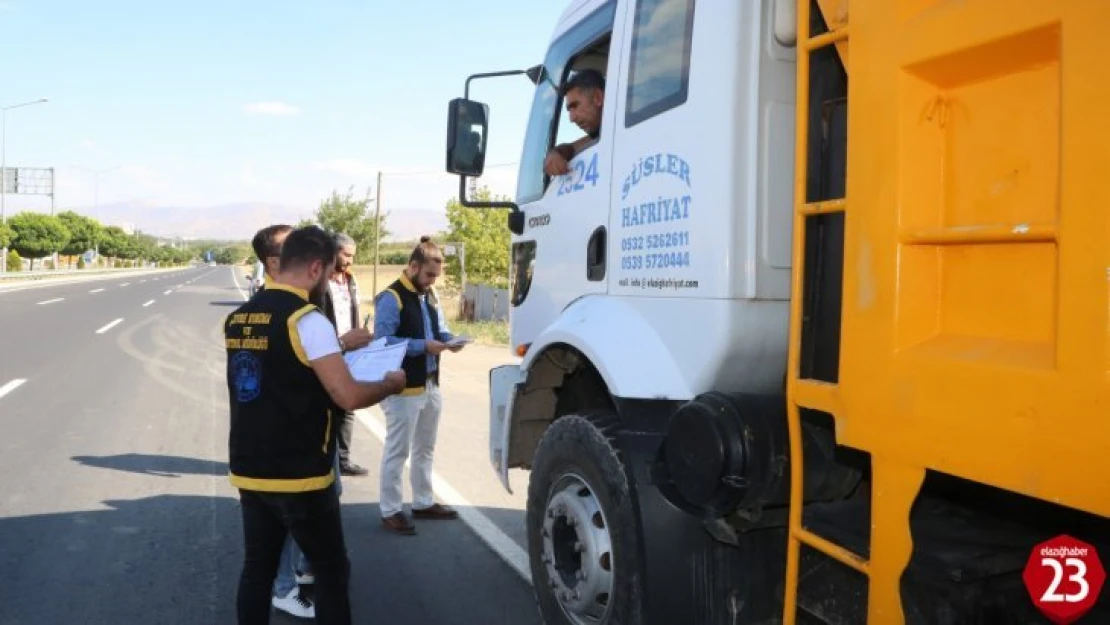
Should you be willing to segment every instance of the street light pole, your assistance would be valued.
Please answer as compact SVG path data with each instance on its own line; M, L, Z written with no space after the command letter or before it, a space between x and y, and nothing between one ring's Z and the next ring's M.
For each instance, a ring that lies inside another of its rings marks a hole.
M6 223L6 196L7 192L6 181L6 115L8 110L48 102L48 98L41 98L37 100L8 106L0 108L0 224ZM6 265L8 250L5 245L0 253L0 274L7 271Z

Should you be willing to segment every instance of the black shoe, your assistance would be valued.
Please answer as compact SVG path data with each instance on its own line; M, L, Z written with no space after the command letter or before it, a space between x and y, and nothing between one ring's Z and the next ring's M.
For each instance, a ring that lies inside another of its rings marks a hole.
M348 462L340 463L340 471L343 476L363 476L368 475L369 471L366 469L354 463Z

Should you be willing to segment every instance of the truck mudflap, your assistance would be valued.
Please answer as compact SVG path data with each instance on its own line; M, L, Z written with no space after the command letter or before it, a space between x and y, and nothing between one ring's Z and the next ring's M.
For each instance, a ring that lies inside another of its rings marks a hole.
M512 422L511 418L516 387L522 380L522 368L516 364L508 364L491 369L489 375L490 418L489 425L489 441L490 461L503 486L509 493L513 493L508 476L508 459L509 445Z

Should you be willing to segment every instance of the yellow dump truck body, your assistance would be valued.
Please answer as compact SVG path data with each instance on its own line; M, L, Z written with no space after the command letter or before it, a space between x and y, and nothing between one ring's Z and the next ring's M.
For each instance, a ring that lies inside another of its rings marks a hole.
M1106 0L822 0L820 5L831 32L813 41L799 28L799 111L806 110L806 48L835 44L849 75L846 197L840 202L804 203L805 118L799 115L794 267L803 267L804 218L820 212L845 212L843 296L839 377L836 383L798 379L802 271L794 276L789 392L792 425L797 433L798 407L822 410L835 416L838 443L870 453L873 473L871 554L865 559L809 534L802 525L796 481L786 612L791 613L799 544L815 546L870 576L869 622L900 623L899 578L913 548L907 515L928 469L1110 518L1110 210L1100 200L1110 176L1110 76L1104 52L1110 5ZM799 25L808 24L809 2L798 2Z

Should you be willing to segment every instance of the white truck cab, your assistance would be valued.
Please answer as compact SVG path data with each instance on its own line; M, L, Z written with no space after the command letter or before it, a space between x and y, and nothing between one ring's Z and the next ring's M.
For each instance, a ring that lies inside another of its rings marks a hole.
M773 614L774 572L782 557L752 557L757 551L781 548L781 531L775 540L737 538L721 519L747 497L760 505L786 493L777 475L761 487L739 464L775 463L786 442L781 424L762 425L782 416L790 294L796 68L791 29L794 1L576 0L562 13L542 64L528 70L479 74L470 79L526 73L536 86L521 157L515 202L485 205L466 199L466 176L481 176L490 107L463 97L450 102L446 170L460 175L460 201L467 206L507 209L512 232L511 343L522 361L490 372L490 460L507 490L510 467L531 468L527 518L533 581L546 623L732 623ZM605 79L600 135L571 159L568 175L547 176L543 166L550 149L584 135L568 118L561 86L583 69L598 69ZM772 406L754 427L737 420L737 433L698 430L709 412L750 410L753 403ZM722 487L713 474L723 471L736 479Z
M482 175L490 108L465 96L449 103L447 171L460 175L460 202L467 206L507 209L512 238L511 341L522 362L490 371L490 451L492 465L507 489L510 468L528 469L526 525L533 585L541 614L549 625L730 625L738 623L1014 623L1081 618L1110 623L1110 594L1101 592L1101 566L1056 595L1062 564L1050 586L1042 546L1073 537L1110 549L1105 487L1074 476L1105 458L1106 359L1105 215L1097 204L1105 145L1097 77L1108 3L1089 0L906 0L574 0L556 25L542 65L467 78L525 74L536 84L514 201L491 204L466 199L466 177ZM583 135L564 111L590 86L575 79L589 69L605 77L599 128L572 154L567 175L546 176L545 158ZM1043 442L1057 431L1078 432L1057 449Z

